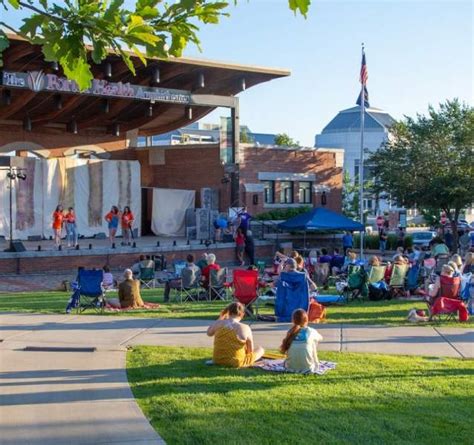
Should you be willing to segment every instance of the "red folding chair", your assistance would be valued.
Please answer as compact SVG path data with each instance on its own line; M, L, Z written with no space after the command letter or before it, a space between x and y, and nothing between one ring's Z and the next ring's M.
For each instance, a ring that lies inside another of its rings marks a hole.
M257 270L244 270L236 269L233 274L233 279L234 299L244 305L246 314L252 317L254 316L253 312L250 307L251 304L255 303L259 296L258 292L259 284L259 275Z
M460 299L461 278L458 276L452 277L441 275L440 278L440 289L437 297L436 297L428 303L431 317L432 320L445 321L450 321L455 319L459 312L459 320L464 322L467 316L467 311L464 305Z
M459 299L460 296L461 278L460 276L451 277L442 275L440 277L440 289L439 296L441 297L453 299Z

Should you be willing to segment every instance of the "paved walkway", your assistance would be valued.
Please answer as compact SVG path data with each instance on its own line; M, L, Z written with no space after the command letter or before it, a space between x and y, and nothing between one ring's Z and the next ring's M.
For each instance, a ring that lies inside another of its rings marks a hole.
M133 397L127 382L125 367L126 348L135 344L162 345L211 346L212 341L204 334L209 321L152 319L148 318L12 314L0 314L0 445L25 444L31 445L80 444L154 445L163 443L141 412ZM377 326L322 325L318 328L324 337L321 350L421 355L439 357L474 358L474 329L418 327L393 328ZM277 348L288 325L276 323L254 323L252 327L256 343L268 348Z

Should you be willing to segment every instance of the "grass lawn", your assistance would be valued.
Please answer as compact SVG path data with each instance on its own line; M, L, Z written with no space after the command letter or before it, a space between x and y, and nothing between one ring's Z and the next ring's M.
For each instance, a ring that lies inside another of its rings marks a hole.
M409 310L414 307L421 309L426 309L425 303L418 301L410 301L394 300L392 301L370 302L353 302L349 304L329 307L327 323L379 324L393 326L412 325L405 320ZM154 310L139 310L124 312L104 312L108 316L131 316L212 320L216 318L219 312L227 303L220 301L216 302L178 303L163 303L163 289L142 290L143 300L155 303L161 303L161 308ZM21 292L23 293L0 294L0 312L64 313L69 296L67 292ZM455 322L443 323L443 326L474 327L474 317L467 323L459 323ZM273 314L273 306L262 307L261 314ZM85 314L92 314L95 312L89 311ZM111 293L111 297L117 296Z
M128 352L127 363L128 378L137 402L154 427L168 444L378 444L472 444L472 415L474 362L451 359L434 360L420 357L412 357L320 352L320 359L337 362L337 369L323 376L309 376L267 373L257 369L236 370L204 365L204 361L212 355L210 349L194 348L138 347Z
M378 324L395 326L406 325L413 325L405 320L410 309L414 307L422 309L426 309L424 302L394 300L379 302L355 302L345 305L329 306L327 323ZM140 310L121 312L104 312L105 316L132 316L189 319L215 319L220 311L227 303L222 301L215 302L177 303L163 303L163 288L148 290L142 290L142 296L145 301L160 303L161 307L155 310ZM0 312L62 313L64 312L69 296L66 292L52 291L54 292L33 292L0 294ZM474 317L467 323L459 323L455 322L443 323L443 326L474 327ZM262 307L260 312L264 314L273 314L273 306ZM115 293L109 293L109 297L116 297ZM93 314L93 311L86 311L85 314Z

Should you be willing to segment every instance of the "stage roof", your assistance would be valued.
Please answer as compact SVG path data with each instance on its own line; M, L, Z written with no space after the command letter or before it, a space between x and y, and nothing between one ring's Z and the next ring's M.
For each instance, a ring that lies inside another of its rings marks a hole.
M247 88L278 78L289 76L290 72L286 70L244 65L183 57L166 60L149 59L148 66L144 66L137 57L132 57L136 70L135 77L113 51L103 64L93 65L94 87L88 92L77 93L73 84L64 80L61 70L55 71L52 63L45 62L40 48L13 34L9 34L10 46L3 53L4 63L0 89L9 91L6 97L2 91L2 106L0 110L0 120L21 121L29 117L35 131L42 127L64 128L74 122L79 131L105 131L115 124L120 124L120 132L138 128L141 135L159 134L182 127L201 118L216 108L218 96L230 98L243 90L243 82ZM159 69L159 83L153 83L156 73ZM150 97L154 102L150 109ZM192 108L192 119L188 108ZM111 75L106 77L109 68Z

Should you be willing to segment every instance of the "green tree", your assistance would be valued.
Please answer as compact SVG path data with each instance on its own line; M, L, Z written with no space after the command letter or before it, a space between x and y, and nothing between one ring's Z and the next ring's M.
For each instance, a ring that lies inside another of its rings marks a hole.
M343 178L342 197L342 211L345 216L359 220L360 216L360 210L359 189L358 176L353 182L348 171L344 170ZM371 180L364 180L364 197L371 196L374 192L374 182ZM364 208L364 222L367 218L368 210Z
M290 147L297 147L300 145L298 141L296 141L289 136L289 135L285 133L280 133L282 134L277 134L275 137L275 144L279 146Z
M64 5L48 0L0 0L0 8L20 10L28 14L19 30L15 29L6 23L0 21L0 66L2 65L1 54L9 45L8 38L2 27L20 35L32 43L41 45L46 61L58 62L68 79L75 80L82 90L91 86L92 77L87 45L92 45L91 57L92 62L98 64L106 58L108 49L114 50L124 61L132 73L136 73L130 54L135 54L146 65L146 57L156 57L165 59L171 56L179 57L189 43L200 45L198 34L202 24L217 24L221 18L228 15L230 0L178 0L167 2L160 0L135 0L133 9L124 8L124 0L65 0ZM306 17L311 0L288 0L289 9Z
M400 206L424 208L439 212L444 211L452 227L456 247L457 243L457 222L461 211L472 204L474 195L474 109L455 100L440 104L439 110L429 107L428 116L418 114L415 118L407 117L392 128L392 137L383 148L371 155L370 162L375 168L378 183Z

